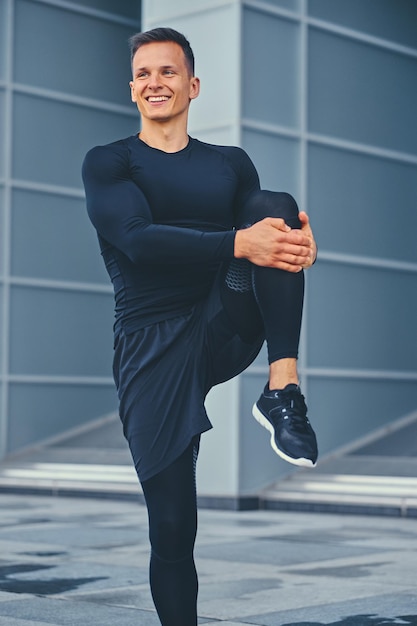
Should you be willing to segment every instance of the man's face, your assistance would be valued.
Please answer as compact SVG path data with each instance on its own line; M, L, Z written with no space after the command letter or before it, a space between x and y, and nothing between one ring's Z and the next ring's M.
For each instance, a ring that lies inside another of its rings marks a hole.
M136 103L143 119L165 122L180 116L187 116L190 101L198 96L199 90L199 79L190 75L182 48L175 42L155 42L141 46L134 56L132 63L133 78L130 84L132 101Z

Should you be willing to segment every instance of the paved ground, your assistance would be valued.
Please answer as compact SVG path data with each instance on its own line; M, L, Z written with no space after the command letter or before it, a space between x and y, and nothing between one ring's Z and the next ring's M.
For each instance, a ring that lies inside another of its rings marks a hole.
M408 518L359 516L271 511L234 512L202 510L196 555L200 579L199 624L278 626L376 626L390 624L417 625L417 520ZM76 626L158 626L148 588L148 550L146 509L135 502L0 494L0 626L7 626Z

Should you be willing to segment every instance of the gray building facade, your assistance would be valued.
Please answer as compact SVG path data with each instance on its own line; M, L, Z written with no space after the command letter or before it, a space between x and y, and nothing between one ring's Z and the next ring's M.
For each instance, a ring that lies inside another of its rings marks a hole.
M417 229L417 5L414 0L169 0L122 1L0 0L0 240L0 414L1 456L115 410L116 400L111 378L112 294L99 255L94 233L86 217L80 175L81 159L88 148L138 131L138 119L128 93L129 61L126 40L142 24L145 29L160 25L173 26L188 35L195 53L203 93L191 106L190 134L209 142L242 145L256 163L263 188L289 191L309 214L319 246L319 260L308 274L300 358L302 382L323 455L417 409L417 247L413 236ZM268 377L264 351L250 369L238 378L213 390L206 403L215 428L205 436L200 459L199 479L201 491L221 495L250 494L289 470L266 447L266 435L250 417L251 407Z

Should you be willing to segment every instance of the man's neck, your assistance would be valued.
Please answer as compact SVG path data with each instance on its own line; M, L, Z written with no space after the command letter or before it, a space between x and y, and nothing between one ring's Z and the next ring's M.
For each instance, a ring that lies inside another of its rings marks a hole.
M168 153L174 153L179 151L186 147L189 141L189 138L186 127L180 129L167 126L159 123L160 124L145 124L139 134L139 138L145 143L151 147L155 148Z

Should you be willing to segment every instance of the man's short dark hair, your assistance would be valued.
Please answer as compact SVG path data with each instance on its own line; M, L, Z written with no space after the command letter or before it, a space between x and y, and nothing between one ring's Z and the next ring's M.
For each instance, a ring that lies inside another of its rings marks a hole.
M132 36L129 40L132 61L137 50L143 45L156 42L173 42L178 44L182 49L185 57L186 63L191 75L194 76L194 55L189 42L183 34L171 28L165 27L160 27L147 31L138 33Z

